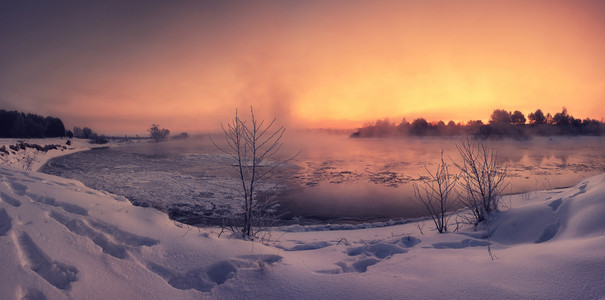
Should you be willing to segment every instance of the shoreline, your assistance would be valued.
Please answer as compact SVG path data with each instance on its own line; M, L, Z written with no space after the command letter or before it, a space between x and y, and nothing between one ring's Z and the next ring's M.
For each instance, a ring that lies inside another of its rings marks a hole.
M0 164L5 165L20 170L25 170L25 164L23 160L27 155L33 155L35 161L27 171L38 172L51 159L97 148L113 148L128 145L112 139L108 144L101 145L89 144L88 140L78 139L70 139L73 144L69 146L65 145L68 149L50 150L46 152L40 151L30 148L23 150L17 151L17 154L9 154L10 158L17 158L7 165L3 159L7 157L7 155L0 156ZM316 218L309 216L300 216L296 219L303 221L284 220L275 226L277 227L299 226L323 226L330 225L340 229L345 228L380 227L414 222L419 219L424 219L429 216L406 217L396 217L392 218L384 217L375 218L365 217L358 218L344 217ZM0 147L4 146L13 145L20 141L32 144L38 144L43 146L48 144L57 145L65 144L68 139L54 138L47 139L0 139ZM517 193L505 193L502 197L510 197L516 195L532 192L551 190L557 190L575 186L570 184L570 186L554 187ZM194 225L196 226L205 224L214 226L217 224L207 224L212 222L212 217ZM170 215L168 211L154 207L163 213ZM126 197L123 193L116 193L115 191L110 193ZM179 220L183 222L193 225L185 220ZM192 216L192 220L198 217ZM102 192L107 190L99 189Z
M4 146L11 154L4 154L0 156L0 164L9 167L17 169L35 172L39 172L40 168L51 159L58 157L92 149L87 140L78 139L56 138L24 139L11 138L9 139L0 139L0 147ZM14 145L19 143L24 142L30 144L36 144L41 146L50 145L57 145L66 148L41 151L31 148L16 151L9 149L9 145ZM71 145L66 144L69 139L71 141Z
M11 154L0 153L0 164L12 168L34 172L40 172L40 169L50 160L58 157L65 156L79 152L91 150L96 148L109 147L118 147L122 144L114 141L102 145L90 144L88 139L72 138L73 139L65 138L2 138L0 141L0 147L5 147ZM21 142L32 144L36 144L41 146L50 145L55 145L65 147L65 149L56 149L45 151L39 151L32 148L16 151L9 149L9 145L14 145ZM66 144L68 140L71 141L71 146ZM31 158L31 162L27 161Z

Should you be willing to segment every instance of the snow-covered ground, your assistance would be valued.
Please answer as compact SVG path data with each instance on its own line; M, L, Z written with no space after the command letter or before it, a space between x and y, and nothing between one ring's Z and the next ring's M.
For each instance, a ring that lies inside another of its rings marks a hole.
M0 165L0 299L181 299L217 298L238 299L417 299L452 298L469 299L518 298L547 299L599 299L605 296L605 174L586 179L573 188L534 192L504 199L512 208L495 215L487 227L479 231L467 226L455 233L439 234L431 228L430 221L374 228L347 230L330 230L330 226L293 226L274 229L265 244L220 236L217 228L192 228L170 220L156 209L132 206L123 197L86 188L81 182Z
M47 138L43 139L0 139L0 148L3 147L9 152L8 154L0 152L0 165L8 166L19 169L36 171L52 158L90 149L95 146L91 145L88 141L83 139L51 138ZM46 151L40 151L32 148L20 149L16 151L9 148L9 146L18 144L22 142L43 146L50 145L55 145L60 146L59 149ZM71 145L67 145L67 140L70 140ZM110 144L115 146L115 143Z

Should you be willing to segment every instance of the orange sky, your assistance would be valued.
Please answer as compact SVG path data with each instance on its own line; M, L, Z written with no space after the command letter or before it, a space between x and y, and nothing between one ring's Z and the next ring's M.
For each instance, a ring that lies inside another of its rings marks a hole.
M236 108L245 109L252 104L263 119L274 116L290 127L354 127L373 120L388 117L397 123L403 117L466 121L470 119L487 119L493 109L520 110L526 114L538 108L553 114L565 106L574 117L603 119L605 111L605 2L601 1L281 1L244 3L240 1L194 2L170 6L162 2L144 1L135 5L109 2L96 5L62 2L41 7L35 5L3 4L1 18L6 20L0 35L4 37L0 49L0 107L62 117L67 126L89 126L99 132L111 134L134 133L144 134L152 122L175 132L216 129L222 121L228 121Z

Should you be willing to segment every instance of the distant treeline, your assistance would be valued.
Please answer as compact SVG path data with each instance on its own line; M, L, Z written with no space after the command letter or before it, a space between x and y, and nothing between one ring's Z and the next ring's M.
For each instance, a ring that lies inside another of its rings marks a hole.
M0 138L35 138L58 137L62 137L66 135L64 124L59 118L49 117L51 116L45 117L38 115L29 113L27 114L16 111L12 111L0 110Z
M545 136L562 135L603 135L605 131L605 123L594 119L578 119L568 114L567 109L563 108L561 112L551 116L550 112L545 115L540 108L526 116L518 110L511 112L500 109L494 110L487 125L480 120L471 120L464 124L451 121L446 124L442 121L430 122L423 118L419 118L410 123L404 118L400 124L392 123L387 119L368 124L359 129L350 136L359 138L367 137L412 136L445 136L472 135L479 138L508 137L523 139L535 135Z
M70 138L74 137L77 138L85 139L89 139L91 144L104 144L109 142L109 139L104 135L100 135L93 131L91 128L87 127L82 128L75 126L72 133L72 131L67 131L67 136Z

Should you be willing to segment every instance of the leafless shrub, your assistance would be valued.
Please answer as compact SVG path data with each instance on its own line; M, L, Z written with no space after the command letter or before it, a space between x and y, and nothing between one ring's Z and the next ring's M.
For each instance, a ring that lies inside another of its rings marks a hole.
M230 156L237 171L238 179L240 183L243 203L243 214L239 216L235 214L226 220L226 227L238 227L244 238L253 238L263 231L275 221L277 216L276 185L268 182L269 178L277 173L277 168L285 164L293 158L285 159L277 159L276 155L283 145L282 138L286 127L278 127L275 119L268 123L256 120L252 106L250 112L251 119L247 121L240 118L237 111L233 120L225 126L221 124L227 145L222 147L212 141L219 150Z
M151 124L153 125L148 129L149 134L150 132L150 137L156 142L161 142L165 140L171 132L167 129L163 128L159 128L159 125L155 124Z
M464 196L460 197L462 204L468 208L471 214L471 218L475 225L485 220L488 215L499 210L502 192L506 188L507 166L498 162L496 153L493 149L489 148L482 142L473 141L466 139L456 146L461 157L462 163L453 162L460 172L460 176L459 185L463 192Z
M447 227L449 219L447 213L455 199L453 194L458 178L449 173L449 165L445 162L442 150L441 155L441 162L437 167L433 174L425 165L425 169L428 174L428 181L425 181L422 185L414 184L414 191L415 197L425 208L434 222L435 226L439 233L447 232Z

